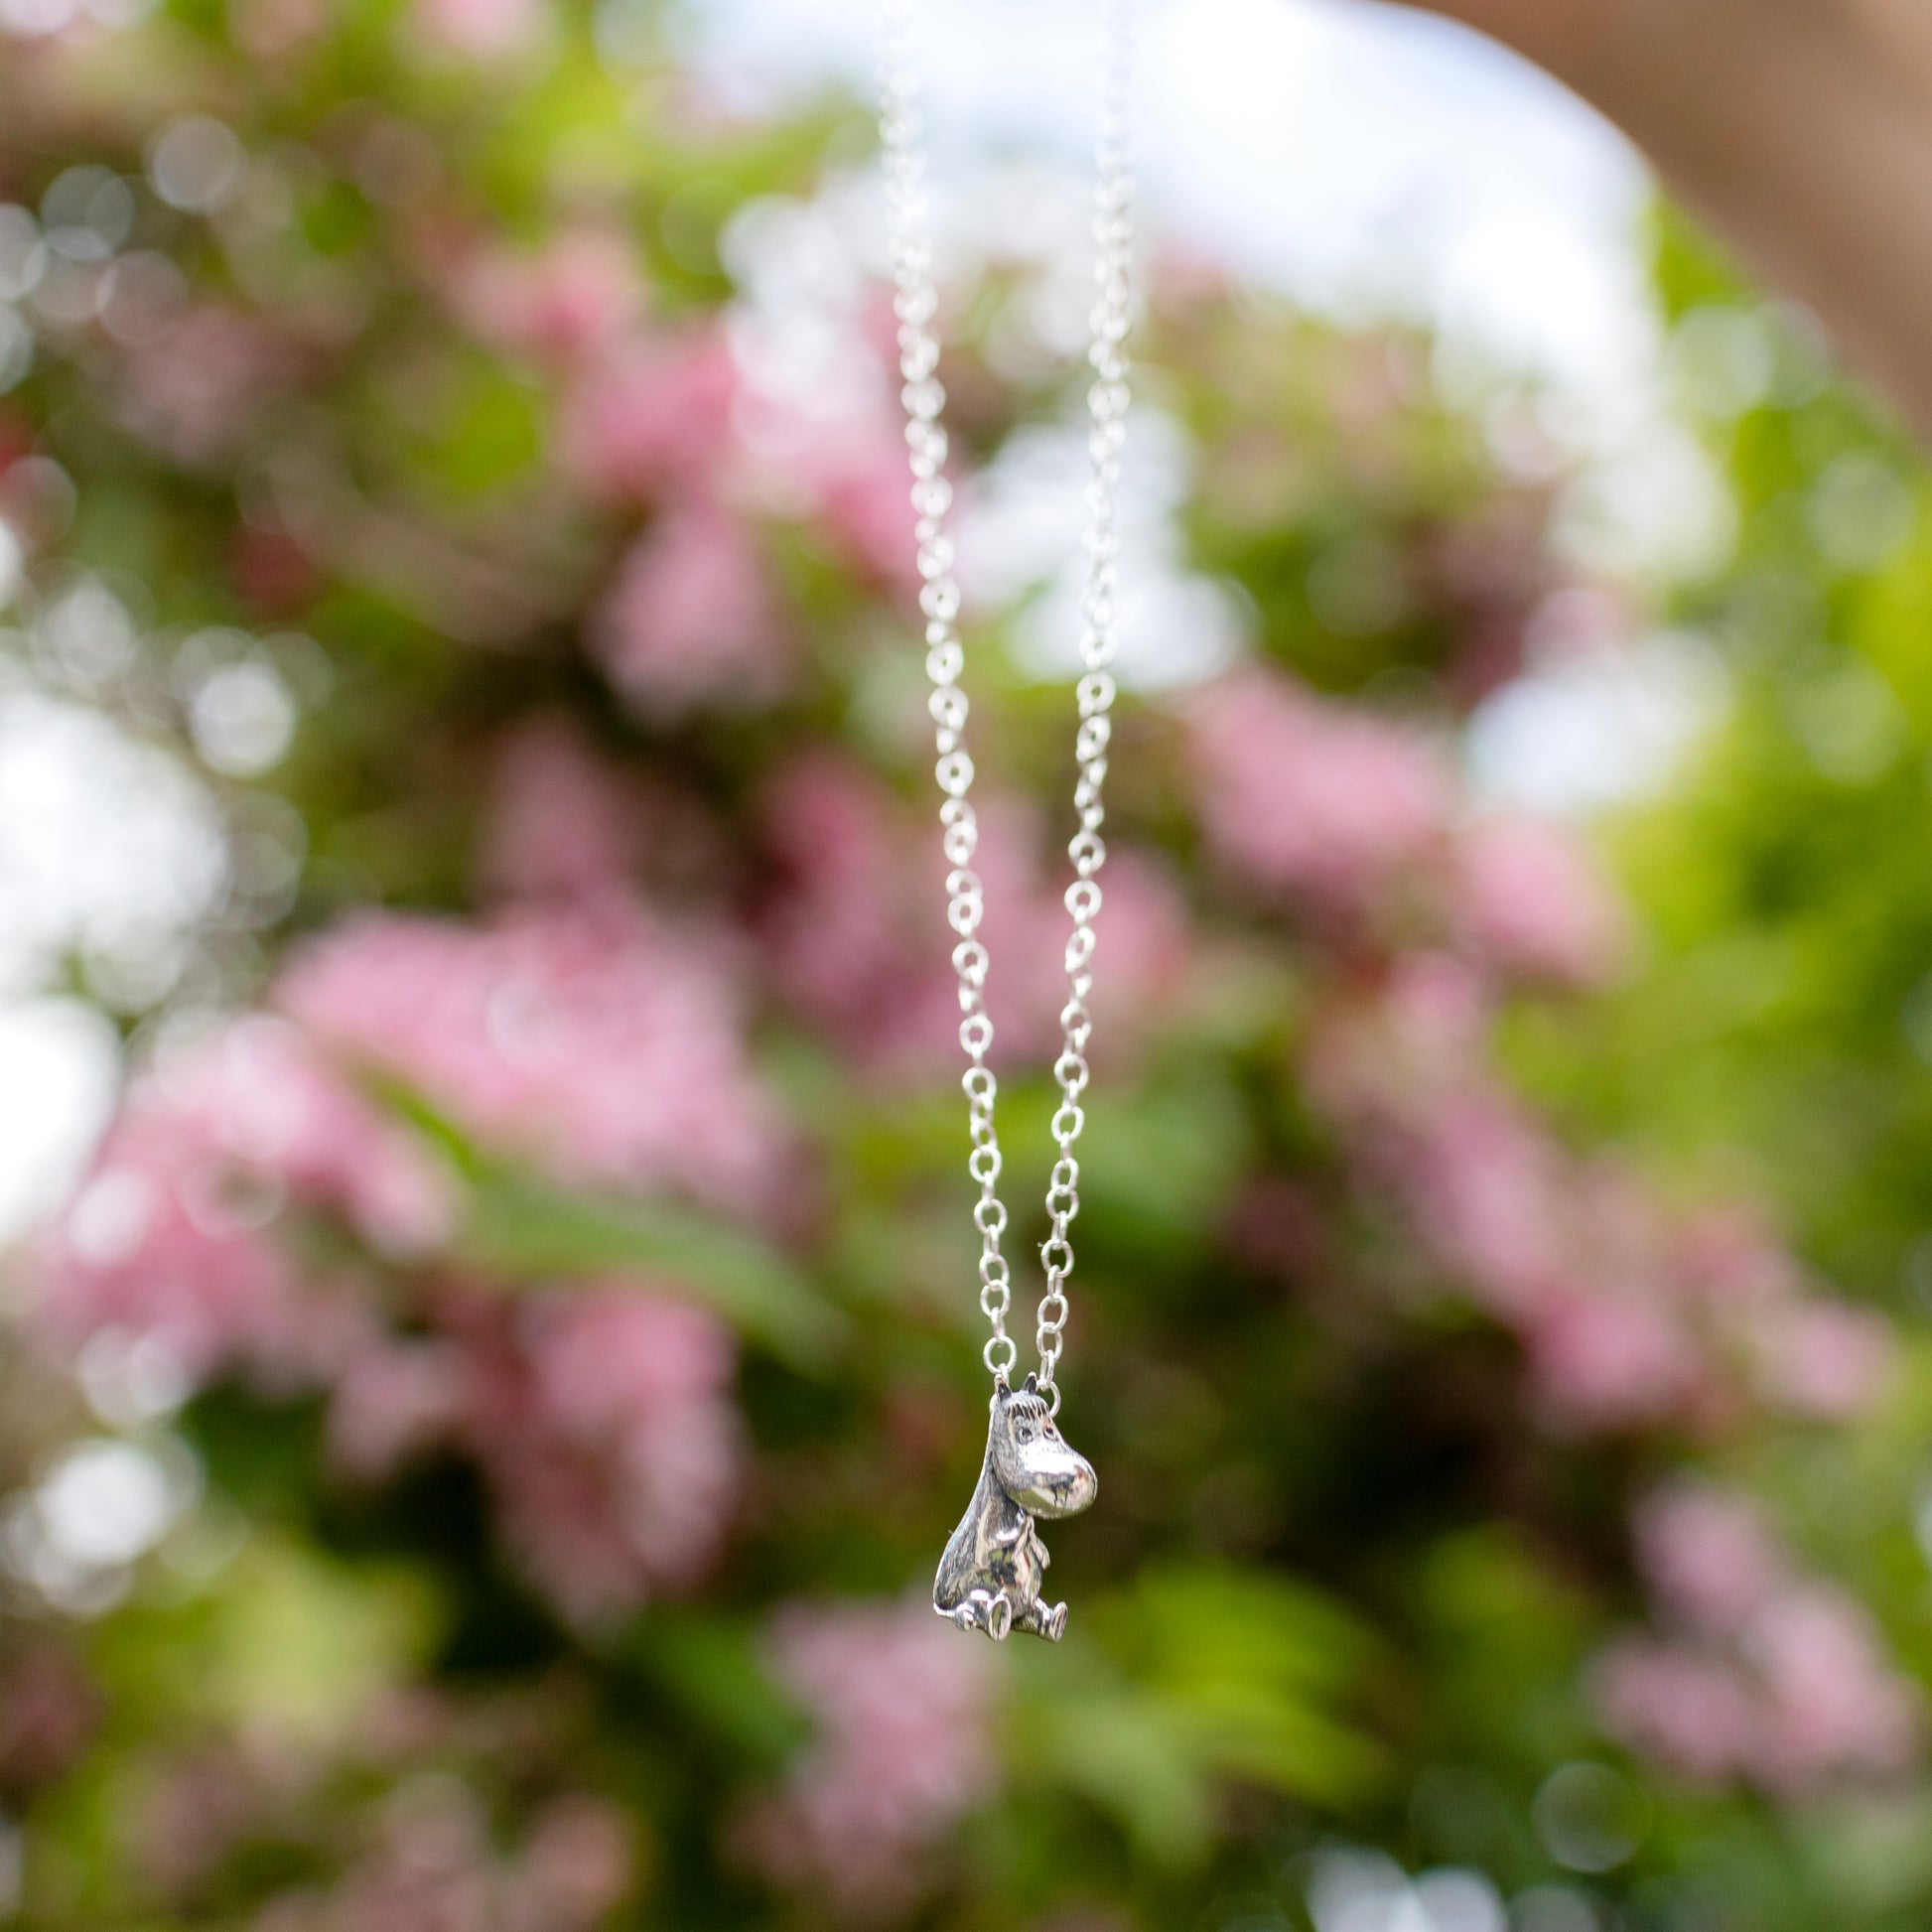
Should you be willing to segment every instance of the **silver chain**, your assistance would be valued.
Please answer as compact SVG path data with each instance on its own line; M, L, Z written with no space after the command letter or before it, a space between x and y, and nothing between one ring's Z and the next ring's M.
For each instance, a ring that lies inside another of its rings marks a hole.
M978 934L984 911L982 882L972 868L979 830L970 795L975 768L964 742L969 705L957 682L965 662L957 627L960 604L948 518L952 503L934 323L938 306L929 235L925 134L910 41L911 0L879 0L881 129L919 575L936 748L950 925L953 931L971 1143L968 1168L981 1192L972 1213L981 1237L980 1304L992 1330L982 1354L991 1373L1005 1375L1019 1353L1006 1328L1012 1285L1001 1243L1009 1216L997 1190L1003 1163L995 1121L997 1079L987 1062L994 1035L984 996L991 958ZM1132 311L1133 205L1128 105L1132 47L1132 0L1100 0L1103 35L1093 230L1096 247L1085 525L1075 805L1080 825L1067 850L1077 876L1064 897L1072 925L1063 956L1069 996L1060 1016L1062 1047L1053 1069L1062 1099L1050 1126L1058 1153L1044 1200L1051 1230L1040 1251L1046 1285L1036 1315L1039 1385L1057 1413L1055 1376L1068 1309L1065 1285L1075 1262L1068 1232L1079 1208L1077 1143L1083 1128L1096 916L1101 906L1103 796L1115 686L1110 670L1117 651L1116 575L1120 546L1116 502L1129 400L1127 343Z

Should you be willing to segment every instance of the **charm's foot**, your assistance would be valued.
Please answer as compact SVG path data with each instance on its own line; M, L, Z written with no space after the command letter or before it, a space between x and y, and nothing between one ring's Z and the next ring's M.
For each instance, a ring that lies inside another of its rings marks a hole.
M1067 1618L1067 1605L1063 1602L1049 1606L1035 1601L1028 1605L1017 1626L1049 1642L1059 1642L1063 1636Z
M1006 1640L1012 1626L1013 1614L1011 1603L1004 1592L994 1593L982 1589L973 1591L949 1611L941 1611L962 1631L982 1630L995 1642Z

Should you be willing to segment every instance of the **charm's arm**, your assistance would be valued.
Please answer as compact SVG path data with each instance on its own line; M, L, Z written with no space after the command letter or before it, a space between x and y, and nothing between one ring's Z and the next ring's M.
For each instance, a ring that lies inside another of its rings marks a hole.
M1675 189L1765 278L1814 310L1855 362L1889 392L1924 439L1932 440L1932 9L1921 0L1415 0L1489 34L1548 69L1630 134Z
M1008 1521L995 1520L988 1540L996 1547L1003 1549L1019 1548L1034 1529L1033 1519L1029 1516L1019 1515Z

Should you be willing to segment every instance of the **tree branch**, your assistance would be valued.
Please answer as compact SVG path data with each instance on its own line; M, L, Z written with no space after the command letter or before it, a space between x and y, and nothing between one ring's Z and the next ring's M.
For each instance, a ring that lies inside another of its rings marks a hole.
M1482 30L1544 67L1626 131L1676 191L1765 278L1814 310L1854 361L1890 393L1922 436L1932 441L1932 7L1919 0L1423 0L1433 10Z

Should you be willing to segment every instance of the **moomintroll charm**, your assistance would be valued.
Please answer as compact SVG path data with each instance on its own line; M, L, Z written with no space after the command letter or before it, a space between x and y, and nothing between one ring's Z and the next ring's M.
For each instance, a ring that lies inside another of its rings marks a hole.
M934 1609L964 1629L979 1629L998 1642L1017 1628L1057 1642L1065 1630L1066 1604L1041 1605L1038 1592L1050 1558L1035 1529L1035 1518L1056 1519L1076 1514L1092 1504L1098 1487L1094 1468L1057 1433L1051 1408L1031 1373L1017 1392L1000 1376L992 1400L988 1442L980 1479L968 1510L945 1547L934 1586Z

